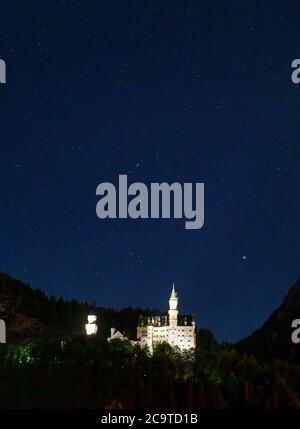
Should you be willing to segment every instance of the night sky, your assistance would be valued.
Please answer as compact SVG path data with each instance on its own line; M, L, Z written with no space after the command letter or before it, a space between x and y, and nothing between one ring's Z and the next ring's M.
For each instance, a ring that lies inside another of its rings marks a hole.
M236 340L257 329L276 307L299 275L300 245L300 86L291 82L291 61L300 57L299 1L272 1L267 5L260 1L163 1L5 1L0 3L0 57L6 61L7 83L0 86L0 269L54 295L96 302L99 306L136 306L166 309L173 281L180 298L180 312L195 314L197 325L210 328L219 340ZM127 174L129 182L205 182L205 226L198 230L185 230L183 220L101 220L96 217L96 186L102 182L117 183L119 174Z

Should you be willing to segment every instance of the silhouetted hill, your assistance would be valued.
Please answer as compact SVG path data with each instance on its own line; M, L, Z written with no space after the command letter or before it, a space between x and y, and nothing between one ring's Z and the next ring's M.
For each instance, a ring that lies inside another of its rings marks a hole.
M97 314L99 329L98 337L106 339L110 334L110 328L113 326L125 333L133 340L136 336L136 328L139 316L147 314L159 314L158 310L127 307L119 311L111 308L98 307L94 304L74 300L68 301L48 295L40 289L32 289L30 285L16 279L5 273L0 273L0 317L6 321L7 327L7 339L9 343L27 343L36 339L46 337L50 339L69 338L84 334L84 326L89 313ZM292 329L291 324L294 319L300 318L300 278L290 290L279 308L275 310L262 327L254 332L248 337L238 342L235 346L238 352L252 354L258 359L269 360L276 358L296 363L300 363L300 345L293 344L291 340ZM216 348L217 344L205 330L199 330L196 342L208 351Z
M0 317L6 321L7 327L7 341L15 343L25 343L40 337L45 336L49 338L55 338L62 337L71 338L77 335L84 334L84 326L87 320L87 315L92 313L97 315L99 328L99 336L103 338L110 336L110 329L112 326L120 329L132 338L136 338L136 328L140 314L150 314L159 313L159 310L154 310L128 307L118 311L111 308L104 308L85 302L79 302L75 300L68 301L48 295L40 289L34 289L28 284L16 279L5 273L0 273Z
M115 340L110 342L105 341L111 325L122 329L126 328L130 336L134 338L139 314L150 310L128 308L118 311L75 301L67 301L48 296L40 290L34 290L28 285L0 272L0 316L6 319L8 327L8 344L0 344L0 409L72 408L176 409L257 409L300 408L300 366L295 364L299 356L298 347L291 344L291 321L299 317L299 280L289 292L279 309L274 312L265 324L248 338L241 341L235 347L226 343L219 345L209 330L203 328L198 331L196 350L181 351L164 343L157 345L152 352L126 341ZM83 333L86 317L89 312L96 312L99 322L99 335L89 337L77 334ZM264 359L283 358L260 363L252 354Z
M276 358L298 363L300 362L300 344L294 344L291 340L291 335L293 331L291 327L292 321L300 318L300 277L290 290L280 306L276 309L260 329L256 330L248 337L240 341L235 345L239 352L246 352L252 354L259 359L268 360Z

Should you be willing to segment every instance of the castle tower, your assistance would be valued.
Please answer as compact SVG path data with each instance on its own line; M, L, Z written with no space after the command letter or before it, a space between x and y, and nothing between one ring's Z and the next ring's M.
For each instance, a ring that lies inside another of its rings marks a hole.
M86 333L89 337L89 335L93 335L97 334L98 327L96 323L97 319L97 316L93 315L88 315L88 323L85 325Z
M174 283L173 286L171 294L169 301L169 312L168 310L169 318L169 325L172 327L177 326L178 318L178 298L177 294L175 290Z

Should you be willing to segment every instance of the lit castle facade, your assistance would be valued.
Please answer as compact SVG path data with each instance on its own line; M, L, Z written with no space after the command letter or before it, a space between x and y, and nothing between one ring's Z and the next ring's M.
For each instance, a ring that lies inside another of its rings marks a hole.
M193 317L188 315L178 315L178 297L173 284L172 292L169 301L169 308L168 315L144 317L140 317L137 329L137 337L142 347L147 345L150 351L153 351L153 345L157 343L164 342L169 343L172 347L177 346L182 350L187 349L194 348L196 344L195 322Z

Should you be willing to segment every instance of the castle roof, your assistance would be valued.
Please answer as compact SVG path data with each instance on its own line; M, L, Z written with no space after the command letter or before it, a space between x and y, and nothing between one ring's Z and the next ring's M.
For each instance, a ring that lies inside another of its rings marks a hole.
M160 315L158 316L140 316L138 323L138 326L169 326L169 316L167 315ZM192 326L192 321L193 323L194 319L192 315L179 315L177 321L177 326Z

